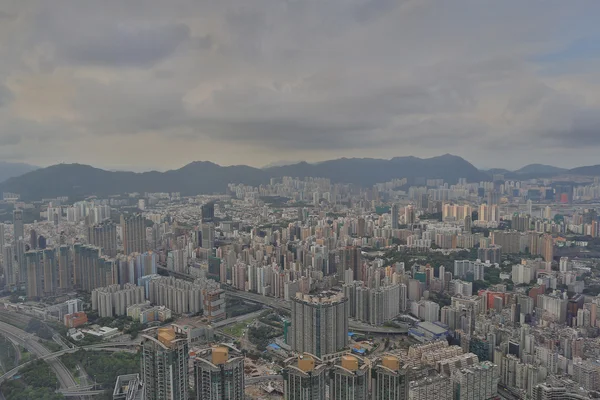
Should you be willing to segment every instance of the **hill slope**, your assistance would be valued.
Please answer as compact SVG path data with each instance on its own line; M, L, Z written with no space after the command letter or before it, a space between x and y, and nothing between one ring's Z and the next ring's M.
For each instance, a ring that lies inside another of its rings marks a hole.
M179 169L162 172L153 171L141 173L108 171L81 164L61 164L37 170L9 180L0 184L0 192L10 192L19 193L24 200L31 200L61 196L77 197L92 195L103 196L128 192L180 192L184 195L224 193L228 183L241 183L255 186L269 182L270 177L322 177L329 178L335 183L350 183L366 186L399 178L440 178L453 184L463 177L472 182L489 179L488 175L482 172L460 157L448 155L425 159L410 157L400 157L389 160L377 159L338 159L315 164L309 164L304 162L291 165L261 169L245 166L234 166L224 167L208 162L194 162Z
M14 163L4 162L0 161L0 183L10 178L19 176L31 171L38 169L39 167L27 164L21 163Z
M558 174L562 173L566 171L566 169L553 166L549 165L539 164L529 164L513 172L517 174Z

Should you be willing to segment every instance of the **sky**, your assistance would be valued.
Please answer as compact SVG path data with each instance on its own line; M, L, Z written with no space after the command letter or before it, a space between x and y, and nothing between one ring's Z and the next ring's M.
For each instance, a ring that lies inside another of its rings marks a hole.
M0 161L29 163L42 166L75 161L109 169L173 169L201 159L224 165L245 164L258 167L282 161L318 161L343 157L435 156L447 153L459 155L481 168L517 168L533 162L566 167L599 164L600 131L600 2L596 0L223 0L76 0L0 0Z

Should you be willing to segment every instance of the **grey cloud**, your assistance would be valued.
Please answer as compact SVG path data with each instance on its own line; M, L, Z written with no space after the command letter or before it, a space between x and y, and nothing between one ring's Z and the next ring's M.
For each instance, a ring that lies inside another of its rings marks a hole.
M97 36L89 40L81 41L75 40L71 43L66 43L61 49L62 54L69 60L77 63L116 66L152 66L157 62L171 55L182 42L189 39L190 35L189 28L182 24L174 24L161 27L145 28L137 28L119 26L109 27L103 32L99 32Z
M20 135L14 134L2 134L0 131L0 146L10 146L18 144L22 141Z
M111 2L57 0L51 3L41 1L10 24L23 30L12 31L0 52L0 76L33 72L44 77L59 77L69 83L74 94L69 123L57 120L51 128L32 126L28 137L24 125L9 131L23 136L22 143L52 136L60 125L67 137L83 132L89 136L116 135L135 148L147 136L167 146L182 137L193 147L205 140L223 148L241 143L276 150L277 158L297 159L315 150L327 150L333 157L381 151L391 155L461 150L493 155L498 146L543 146L557 148L566 145L565 132L576 142L595 146L593 113L600 101L593 92L584 99L575 97L570 82L600 80L600 76L544 76L535 63L535 56L568 42L582 32L560 32L555 23L567 13L574 19L593 10L557 2L555 7L513 0L499 2L388 0L257 0L251 3L241 0L225 0L217 2L138 0ZM0 88L0 104L11 100ZM201 159L215 154L199 154Z
M5 86L0 83L0 107L1 107L13 101L14 97L14 94Z
M577 111L569 120L566 127L558 130L550 128L541 135L544 139L549 140L556 144L569 148L583 148L600 146L600 109L586 109Z

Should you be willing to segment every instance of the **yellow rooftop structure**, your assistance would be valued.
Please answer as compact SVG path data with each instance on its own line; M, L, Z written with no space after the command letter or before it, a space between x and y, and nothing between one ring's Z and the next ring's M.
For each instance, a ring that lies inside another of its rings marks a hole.
M315 366L315 359L310 356L306 355L302 355L298 357L298 368L304 372L309 372L314 370Z
M398 371L400 368L400 363L398 358L394 356L389 355L385 355L382 359L382 365L387 368L394 371Z
M351 355L343 355L341 359L341 363L342 367L350 371L357 371L359 366L359 362L357 358Z
M172 328L159 328L158 331L158 340L164 345L170 347L173 341L175 340L176 336L175 330Z
M216 365L221 365L227 363L229 356L229 349L223 346L218 346L220 347L213 348L212 351L212 363Z

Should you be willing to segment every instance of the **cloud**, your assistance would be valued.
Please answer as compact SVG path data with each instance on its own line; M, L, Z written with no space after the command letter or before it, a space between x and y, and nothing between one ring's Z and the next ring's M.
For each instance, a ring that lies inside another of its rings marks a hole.
M67 60L76 63L96 65L119 66L151 66L169 56L173 54L179 45L189 38L189 28L182 24L173 24L160 27L144 28L136 28L125 26L107 26L104 31L83 40L79 39L74 31L75 39L62 44L59 48L60 53L64 55Z
M226 0L217 2L138 0L124 2L66 1L47 2L39 0L27 7L17 2L4 12L11 17L9 24L0 24L0 80L8 84L0 89L2 112L18 122L0 122L0 128L16 137L4 138L19 149L54 136L53 150L69 161L103 160L122 167L124 153L132 164L156 160L156 167L174 167L197 158L258 165L284 158L316 160L346 156L428 156L449 152L459 154L475 162L506 164L528 161L547 162L547 154L560 152L575 163L593 159L600 143L594 133L600 113L600 58L592 45L600 33L593 15L599 15L600 3L568 4L555 0L541 3L512 0L489 3L472 1L308 0L258 1ZM533 152L521 153L514 148L535 148ZM120 152L111 151L110 143L118 143ZM162 157L165 148L178 156ZM564 28L576 20L573 30Z
M19 135L15 134L10 134L0 135L0 146L10 146L18 144L21 142L21 138Z
M0 83L0 107L1 107L11 102L14 98L12 91L11 91L5 86Z

